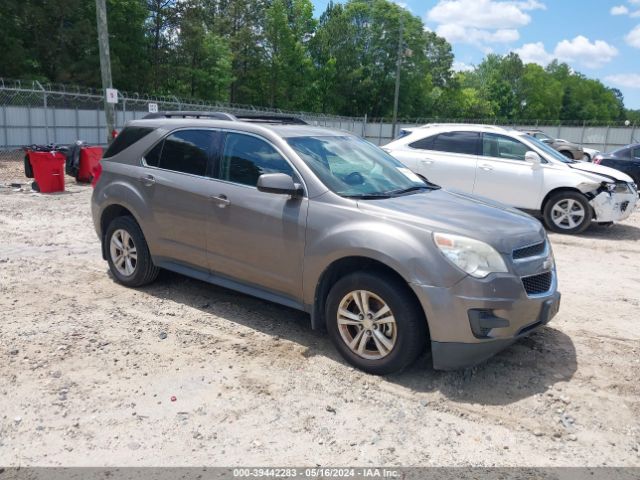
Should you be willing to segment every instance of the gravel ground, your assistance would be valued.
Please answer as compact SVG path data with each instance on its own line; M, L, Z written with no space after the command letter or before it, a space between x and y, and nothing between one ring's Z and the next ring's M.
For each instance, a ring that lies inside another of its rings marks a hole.
M551 235L564 298L560 313L550 324L478 367L458 372L435 372L426 355L406 373L385 377L369 376L346 365L335 352L326 334L310 330L308 318L298 312L164 271L155 284L135 291L116 284L109 275L91 221L89 207L91 188L68 182L66 193L45 195L6 186L10 181L24 182L21 163L5 161L0 166L0 242L0 466L131 466L156 465L393 466L469 465L496 466L640 466L640 332L637 325L640 300L640 211L624 223L609 228L594 227L579 237Z

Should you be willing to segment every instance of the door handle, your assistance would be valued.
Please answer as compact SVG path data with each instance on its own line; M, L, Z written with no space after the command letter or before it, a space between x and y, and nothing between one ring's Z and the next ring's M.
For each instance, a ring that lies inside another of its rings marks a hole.
M434 163L434 161L430 159L426 159L428 160L421 160L421 163L424 165L430 165Z
M493 168L491 165L487 164L482 164L481 163L480 168L486 171L490 171L494 169Z
M210 196L210 199L215 203L216 203L219 208L224 208L230 204L230 202L226 195L222 194L215 196Z
M139 176L139 181L145 186L151 186L155 184L156 182L155 177L152 175L144 175L140 177Z

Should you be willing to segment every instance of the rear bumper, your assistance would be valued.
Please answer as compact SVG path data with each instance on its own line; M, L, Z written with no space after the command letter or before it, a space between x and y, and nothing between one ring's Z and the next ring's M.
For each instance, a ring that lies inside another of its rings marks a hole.
M493 274L482 280L467 277L453 287L445 288L411 284L422 305L428 322L434 369L449 370L471 366L488 358L543 325L547 324L558 312L561 294L557 291L556 271L552 269L553 279L550 289L542 294L527 295L521 278L511 274Z

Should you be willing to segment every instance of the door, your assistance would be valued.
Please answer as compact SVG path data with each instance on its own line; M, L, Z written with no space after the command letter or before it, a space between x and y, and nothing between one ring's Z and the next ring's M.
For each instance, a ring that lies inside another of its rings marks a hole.
M212 182L206 175L214 144L220 137L222 133L203 129L185 129L173 133L160 142L144 156L145 167L140 181L153 217L152 223L155 231L154 257L160 261L177 261L208 273L208 260L206 244L206 228L211 212L209 196Z
M299 180L292 166L274 146L262 138L249 134L229 132L225 134L223 149L216 165L211 198L211 221L207 233L210 269L215 274L220 274L300 302L302 297L302 275L308 198L292 198L288 195L259 192L256 187L258 178L262 173L285 173Z
M437 134L411 143L408 150L402 152L403 158L409 168L422 175L430 181L443 187L468 193L472 193L474 187L476 172L477 157L480 136L479 132L461 131L454 131Z
M482 140L482 155L479 157L474 194L492 199L515 207L534 210L539 208L541 201L541 193L544 176L544 165L528 163L525 159L525 153L531 149L519 141L510 137L498 134L484 133Z

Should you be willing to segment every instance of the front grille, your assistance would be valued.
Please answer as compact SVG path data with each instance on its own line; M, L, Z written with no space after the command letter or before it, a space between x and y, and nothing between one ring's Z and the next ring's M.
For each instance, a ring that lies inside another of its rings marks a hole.
M530 257L538 256L544 253L546 246L546 241L533 245L528 246L514 250L512 254L514 260L522 259Z
M552 272L547 272L540 274L521 278L527 295L536 295L543 294L549 291L551 287L552 283Z

